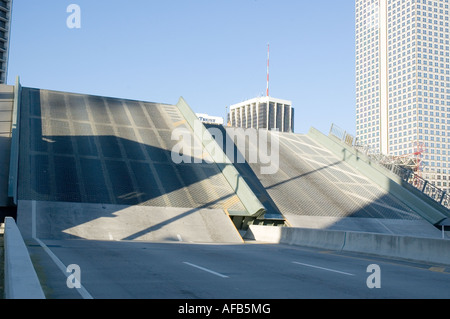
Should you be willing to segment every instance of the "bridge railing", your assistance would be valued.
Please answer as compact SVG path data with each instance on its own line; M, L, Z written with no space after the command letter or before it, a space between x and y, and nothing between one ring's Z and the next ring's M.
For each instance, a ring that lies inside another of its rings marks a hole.
M391 163L387 164L387 156L379 153L379 151L373 149L359 142L359 140L333 123L330 130L330 135L332 135L359 152L364 154L389 170L401 178L405 182L406 182L439 204L448 209L450 209L450 194L442 190L433 184L412 171L411 169Z

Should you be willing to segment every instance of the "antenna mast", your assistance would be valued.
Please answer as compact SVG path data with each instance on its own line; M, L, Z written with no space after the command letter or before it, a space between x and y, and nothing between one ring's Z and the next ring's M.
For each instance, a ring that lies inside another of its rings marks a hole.
M268 50L267 54L268 52L267 61L267 87L266 94L268 98L269 96L269 74L270 58L270 44L268 44Z

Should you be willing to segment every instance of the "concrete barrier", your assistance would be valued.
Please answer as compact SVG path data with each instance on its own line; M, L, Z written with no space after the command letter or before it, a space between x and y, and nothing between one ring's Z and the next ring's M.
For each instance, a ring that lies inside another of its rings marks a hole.
M20 232L13 218L7 217L5 221L4 243L5 259L4 264L5 280L4 284L5 288L5 299L46 299L34 268L27 249Z
M291 245L299 245L309 247L321 248L335 250L339 250L342 248L345 238L345 232L310 229L304 229L283 227L267 226L261 226L251 225L245 237L247 239L255 240L263 242L276 243L281 243Z
M450 240L446 239L437 239L369 233L308 229L281 227L251 225L244 238L262 242L275 243L334 250L368 254L386 257L396 258L413 261L450 265Z
M361 252L371 254L422 262L450 265L450 240L446 239L423 238L404 236L396 236L380 234L365 233L347 232L345 245L343 247L343 251L356 252Z

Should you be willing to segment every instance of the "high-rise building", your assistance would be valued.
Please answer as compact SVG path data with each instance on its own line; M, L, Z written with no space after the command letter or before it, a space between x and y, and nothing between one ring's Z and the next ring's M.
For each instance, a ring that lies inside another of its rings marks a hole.
M294 132L294 110L292 107L292 102L290 101L273 98L268 96L261 97L252 99L230 106L230 112L228 116L228 121L231 126L235 127L261 129L266 129L271 130L275 129L281 132Z
M10 32L11 26L12 0L0 0L0 84L5 84L7 80L8 61L9 55Z
M376 151L396 157L415 157L421 164L420 168L422 176L444 190L450 191L450 95L449 0L356 0L356 134L359 141Z

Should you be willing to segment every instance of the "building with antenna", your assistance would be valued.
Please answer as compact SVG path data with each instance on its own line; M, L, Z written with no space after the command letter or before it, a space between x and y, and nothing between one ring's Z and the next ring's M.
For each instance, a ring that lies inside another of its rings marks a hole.
M260 129L277 130L281 132L294 132L294 111L291 101L279 99L268 96L251 99L231 106L228 121L230 126L235 127Z
M267 57L267 79L266 96L251 99L230 106L230 111L228 115L228 125L234 127L261 129L273 130L277 130L281 132L294 132L294 111L291 101L270 97L269 90L270 43L268 44Z

